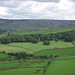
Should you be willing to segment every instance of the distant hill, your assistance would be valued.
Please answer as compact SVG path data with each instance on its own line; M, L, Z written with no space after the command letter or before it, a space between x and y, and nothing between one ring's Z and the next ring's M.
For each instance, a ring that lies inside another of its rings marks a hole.
M31 29L35 30L41 28L51 28L64 27L71 27L75 26L75 20L39 20L41 19L37 20L33 20L31 19L25 20L27 19L20 20L16 20L4 19L0 19L0 29L12 31L22 31L33 30Z

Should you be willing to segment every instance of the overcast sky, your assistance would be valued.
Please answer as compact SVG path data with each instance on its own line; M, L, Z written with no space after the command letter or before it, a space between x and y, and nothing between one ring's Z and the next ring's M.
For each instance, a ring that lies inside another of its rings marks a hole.
M0 18L11 19L55 19L70 20L75 20L75 0L0 0Z

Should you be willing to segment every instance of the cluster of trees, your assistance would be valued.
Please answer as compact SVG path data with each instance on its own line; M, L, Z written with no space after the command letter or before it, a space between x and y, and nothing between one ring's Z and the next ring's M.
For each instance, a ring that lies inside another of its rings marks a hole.
M7 30L1 29L0 30L0 34L5 33L3 32L7 32Z
M44 43L44 45L48 45L51 43L49 41L55 40L57 42L59 40L64 40L66 42L71 42L75 40L75 30L73 31L69 31L61 33L56 33L52 34L54 33L46 34L36 34L24 35L10 34L7 35L9 36L2 38L0 38L0 42L3 44L6 44L16 42L27 42L38 43L38 41L44 41L43 45Z
M17 53L19 52L15 53L7 53L8 55L15 56L17 60L18 59L27 59L31 58L36 59L40 58L41 59L51 59L53 56L52 55L48 56L47 55L35 56L31 54L27 54L24 52Z

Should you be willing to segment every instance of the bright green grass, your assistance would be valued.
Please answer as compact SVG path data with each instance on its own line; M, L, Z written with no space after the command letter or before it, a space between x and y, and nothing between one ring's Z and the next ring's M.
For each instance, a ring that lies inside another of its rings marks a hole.
M43 29L32 31L28 31L20 33L13 33L16 34L21 34L19 35L28 34L44 34L55 33L68 31L75 30L75 27L70 27L66 28L53 28Z
M54 50L48 50L40 51L36 53L33 54L37 56L42 55L62 55L66 54L64 55L75 53L75 48L68 48L64 49Z
M75 41L73 41L74 47L75 45Z
M14 67L18 64L20 63L10 63L8 64L0 64L0 68L5 68Z
M43 69L41 68L22 68L18 69L14 69L10 70L0 71L0 75L43 75Z
M47 63L49 62L40 62L36 61L34 62L28 62L24 63L26 62L20 64L18 67L40 67L47 66Z
M40 42L36 44L30 43L14 43L8 44L14 46L24 47L24 48L32 50L37 51L48 49L54 49L54 47L63 48L74 47L72 43L68 42L61 41L55 42L56 41L51 41L51 44L49 45L43 45L43 42Z
M67 56L65 57L59 57L55 59L72 59L73 58L74 60L75 56Z
M0 54L0 58L7 58L8 56L8 55L1 53Z
M57 61L53 61L52 64L51 64L46 72L46 75L75 75L75 60L55 60Z
M33 51L22 48L9 46L1 44L0 45L0 52L3 51L5 51L7 53L14 52L12 53L21 52L25 52L29 54L29 53L33 53Z

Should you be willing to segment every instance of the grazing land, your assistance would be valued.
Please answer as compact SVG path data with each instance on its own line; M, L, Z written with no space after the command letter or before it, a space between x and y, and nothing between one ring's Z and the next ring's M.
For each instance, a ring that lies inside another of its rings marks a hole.
M9 56L5 54L4 54L1 53L0 56L0 58L5 58Z
M33 51L29 50L28 50L24 48L15 47L6 45L0 44L0 52L5 51L7 53L14 52L12 53L20 52L33 53Z
M22 75L20 74L25 75L43 75L43 69L41 68L22 68L20 69L16 69L10 70L0 71L0 74L3 75L7 74L8 75L16 75L14 74L18 75Z
M41 27L38 31L38 29L30 30L31 31L17 32L9 31L5 33L3 32L0 36L0 75L51 75L49 74L54 75L75 75L75 45L75 27L70 27L72 28L55 28L41 29Z
M75 75L75 59L71 59L73 60L56 60L52 62L52 63L48 68L46 72L46 75L50 75L48 74L55 75L72 75L70 74Z
M44 34L57 33L64 32L68 31L75 30L75 27L69 27L67 28L46 28L35 30L30 31L26 31L22 33L21 31L21 33L19 32L15 33L17 32L12 33L15 34L23 35L26 34Z
M53 55L64 55L71 54L75 54L75 48L64 48L64 49L52 50L48 50L40 51L36 53L33 54L37 56L42 55L48 55L52 54Z
M54 49L55 47L60 48L67 48L74 47L74 45L72 43L68 42L68 43L63 41L59 41L57 42L53 41L49 42L52 44L48 45L43 45L43 42L40 42L36 44L30 43L12 43L8 45L16 47L14 46L18 47L22 47L25 48L29 50L32 50L36 52L41 50L50 49Z

